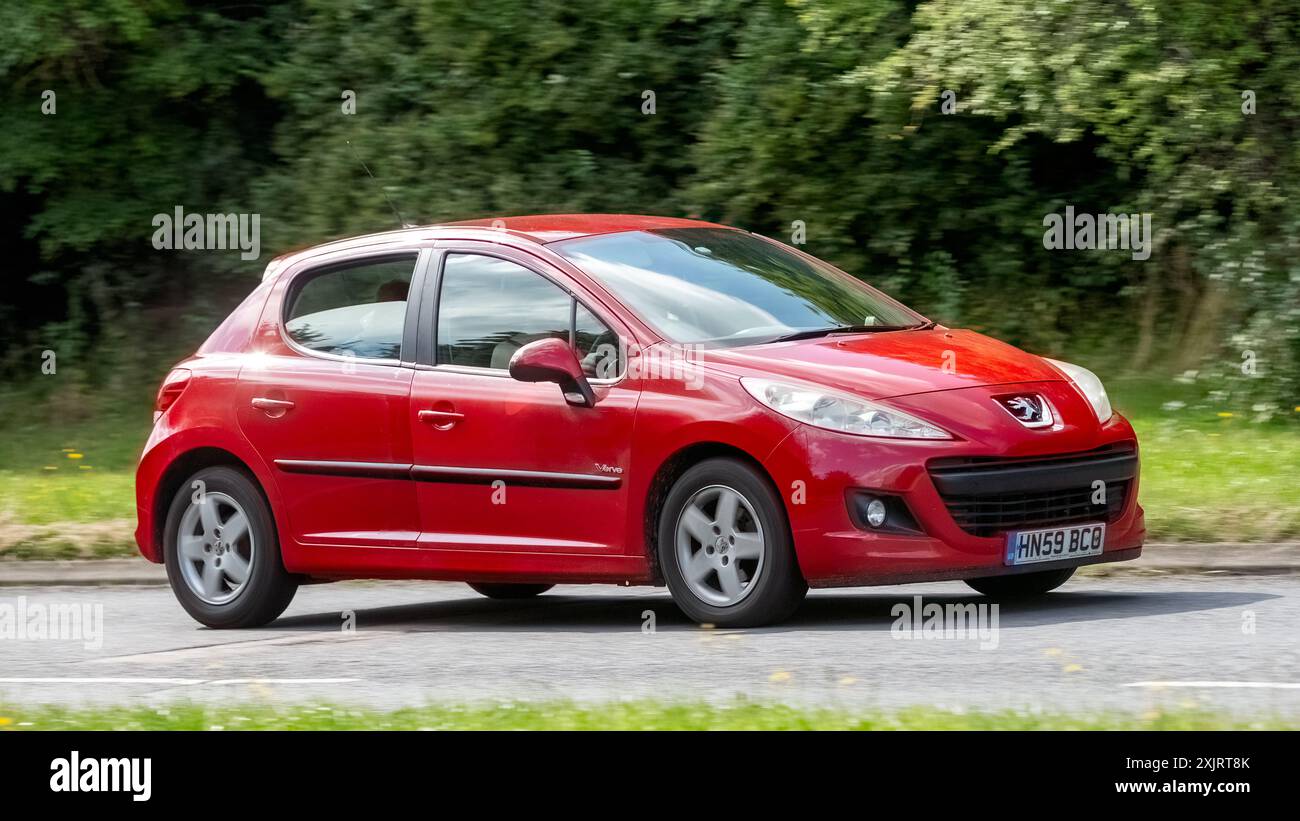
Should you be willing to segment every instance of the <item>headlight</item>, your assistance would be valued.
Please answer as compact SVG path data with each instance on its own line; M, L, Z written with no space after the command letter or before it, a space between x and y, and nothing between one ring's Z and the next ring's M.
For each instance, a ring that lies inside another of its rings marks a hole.
M812 385L759 378L741 378L741 384L758 401L778 412L803 423L831 430L867 436L914 439L952 439L950 434L915 417L864 399Z
M1099 421L1104 423L1112 417L1113 411L1106 391L1100 379L1091 371L1078 365L1044 358L1059 369L1079 388L1091 405Z

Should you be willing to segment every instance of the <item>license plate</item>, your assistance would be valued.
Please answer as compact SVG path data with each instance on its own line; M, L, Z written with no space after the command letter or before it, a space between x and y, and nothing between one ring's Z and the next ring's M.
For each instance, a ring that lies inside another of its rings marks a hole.
M1007 536L1005 560L1005 565L1019 565L1072 559L1097 555L1103 552L1105 529L1104 522L1081 525L1009 532Z

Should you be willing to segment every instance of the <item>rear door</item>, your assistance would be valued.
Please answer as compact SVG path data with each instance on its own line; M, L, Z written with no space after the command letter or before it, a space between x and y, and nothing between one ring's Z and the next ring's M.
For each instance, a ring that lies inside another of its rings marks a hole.
M271 467L285 507L289 535L301 544L353 546L414 546L420 527L415 491L409 475L412 458L408 409L413 367L402 360L404 352L413 351L414 299L408 304L407 295L418 293L421 253L415 249L393 253L358 255L285 272L270 300L259 331L261 353L241 370L237 401L240 429Z
M417 369L412 388L410 417L416 484L424 530L420 545L434 549L555 554L622 553L627 523L627 476L631 468L631 433L639 392L624 378L619 337L626 334L614 318L574 291L559 271L522 251L466 242L447 250L438 266L437 313L431 329L433 366ZM506 370L512 354L525 344L547 337L562 338L574 346L598 398L591 408L569 405L556 383L519 383Z

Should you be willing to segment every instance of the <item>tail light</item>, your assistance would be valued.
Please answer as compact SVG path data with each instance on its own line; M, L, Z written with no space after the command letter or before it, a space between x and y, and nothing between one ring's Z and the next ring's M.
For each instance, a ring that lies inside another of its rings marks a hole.
M190 370L182 368L176 368L171 371L164 380L157 395L154 414L155 423L161 416L181 395L189 383L192 374Z

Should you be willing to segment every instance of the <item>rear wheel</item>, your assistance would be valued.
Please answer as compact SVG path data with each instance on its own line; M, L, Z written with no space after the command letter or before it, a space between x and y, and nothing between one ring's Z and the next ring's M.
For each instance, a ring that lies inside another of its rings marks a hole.
M693 621L725 627L757 626L782 621L794 612L808 590L797 563L782 502L765 478L749 465L734 459L717 457L693 466L676 481L666 498L658 526L658 557L675 604Z
M1067 568L1051 571L970 579L965 583L982 594L996 598L1024 598L1046 594L1068 581L1075 572L1075 568Z
M482 595L494 599L523 599L535 597L551 589L555 585L549 584L522 584L500 583L468 583L471 588Z
M172 503L165 523L164 559L170 584L181 606L198 622L213 628L237 628L261 626L274 620L285 610L296 592L297 579L283 569L273 518L259 488L244 473L229 467L212 467L197 472L181 487Z

